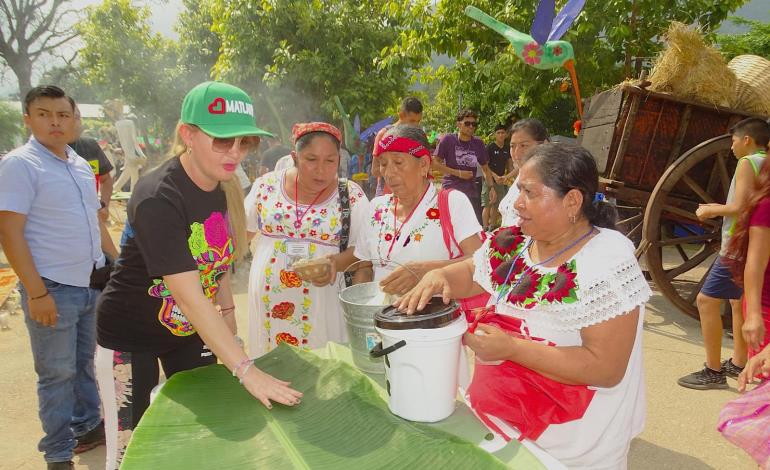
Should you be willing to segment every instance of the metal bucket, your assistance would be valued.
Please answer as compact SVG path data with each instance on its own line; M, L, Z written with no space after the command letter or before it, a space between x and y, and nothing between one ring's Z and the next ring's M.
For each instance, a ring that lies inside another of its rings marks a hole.
M339 297L344 313L353 362L361 370L368 373L384 374L383 358L371 358L369 352L382 340L375 329L374 320L375 314L380 312L387 306L379 305L365 305L380 292L377 282L369 282L354 285L346 288L340 292Z

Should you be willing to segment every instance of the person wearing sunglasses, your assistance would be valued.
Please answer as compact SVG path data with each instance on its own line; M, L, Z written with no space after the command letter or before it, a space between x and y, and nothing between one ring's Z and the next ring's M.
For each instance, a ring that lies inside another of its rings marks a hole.
M159 361L167 378L178 372L216 363L218 358L254 397L271 409L271 401L291 406L299 403L302 394L290 388L288 384L257 369L237 341L230 267L247 249L243 195L234 171L247 153L258 146L261 137L271 135L256 127L252 101L243 90L221 82L205 82L193 88L184 98L173 157L140 179L128 203L127 216L132 232L124 244L115 268L97 306L97 334L96 373L104 408L107 443L106 469L118 469L132 432L149 404L151 391L158 383Z
M489 159L486 147L483 141L474 135L478 127L478 116L476 112L466 109L457 114L457 120L458 134L447 134L441 138L436 148L435 155L432 168L444 174L442 184L444 188L456 189L464 193L471 202L479 223L482 223L481 185L476 183L475 178L479 169L490 188L488 196L490 203L496 203L497 197L494 188L493 174L488 165Z

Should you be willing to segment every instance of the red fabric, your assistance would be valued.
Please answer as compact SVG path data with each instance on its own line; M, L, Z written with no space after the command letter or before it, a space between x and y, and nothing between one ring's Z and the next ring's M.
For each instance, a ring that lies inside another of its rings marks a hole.
M342 141L342 136L340 130L336 127L330 124L323 122L311 122L307 123L298 123L293 126L292 131L295 142L304 135L313 132L324 132L333 136L340 142Z
M378 141L377 146L374 150L373 154L374 158L379 156L385 152L394 152L407 153L417 158L426 157L430 159L431 155L430 151L424 146L418 142L408 138L390 135L384 137Z
M489 419L488 415L494 416L503 420L521 432L520 440L525 439L537 440L549 425L564 423L582 418L592 399L595 392L584 385L567 385L548 378L530 369L510 361L505 361L499 365L487 365L476 363L472 382L467 392L473 409L485 424L508 440L512 439ZM517 335L529 337L521 331L521 320L496 314L486 314L480 323L490 324ZM544 341L537 338L528 338L534 341Z
M761 227L766 227L770 228L770 198L765 198L758 203L751 215L749 223L750 227L756 226ZM762 300L761 300L763 308L767 308L770 309L770 263L765 271L762 292Z
M441 227L445 245L450 255L450 259L455 259L464 256L463 251L456 239L455 239L448 199L451 189L440 189L438 196L438 207ZM485 308L490 297L490 293L484 292L475 296L460 299L461 306L461 310L468 316L478 309ZM454 245L458 253L456 256L452 256L452 246Z

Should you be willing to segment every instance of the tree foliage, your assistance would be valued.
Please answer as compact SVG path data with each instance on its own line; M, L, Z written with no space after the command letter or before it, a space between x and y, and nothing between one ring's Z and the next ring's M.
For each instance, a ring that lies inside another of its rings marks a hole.
M22 120L22 115L19 109L16 109L5 103L0 102L0 151L5 150L10 150L17 144L16 140L22 136L23 129Z
M0 58L13 72L18 80L20 96L22 99L32 87L32 66L41 58L48 55L56 55L61 47L76 37L77 33L72 27L75 13L69 0L0 0Z
M275 130L278 119L285 124L310 119L330 119L337 114L332 97L338 96L350 115L360 114L363 123L370 123L383 117L383 110L397 103L407 92L409 61L391 57L386 63L379 60L381 51L390 47L398 37L399 23L387 12L385 0L316 0L305 2L290 0L215 0L216 8L214 27L222 42L221 54L215 68L217 76L238 84L249 90L258 101L257 108L265 110L260 118L268 128Z
M140 119L140 128L143 123L162 136L168 137L178 119L183 96L189 88L184 69L178 65L178 49L174 42L151 31L149 23L150 12L147 7L134 7L129 0L105 0L100 4L88 7L87 17L78 26L85 47L81 50L80 63L87 71L86 77L89 83L102 86L109 91L111 96L123 99L130 106Z
M464 8L470 3L522 32L529 32L538 2L530 0L440 0L436 2L430 0L392 1L385 6L402 24L398 41L382 53L386 62L392 58L407 59L414 63L427 64L433 53L446 54L457 59L454 69L434 71L434 78L441 80L443 85L437 104L445 107L462 96L463 105L477 108L482 114L482 131L488 131L499 120L511 112L520 116L530 115L541 118L556 132L571 132L570 122L578 117L569 93L560 91L567 74L564 70L539 71L526 66L512 56L509 45L503 37L480 25L463 14ZM661 48L659 37L673 20L699 24L707 33L712 31L736 8L742 5L746 0L727 0L719 2L704 0L672 0L667 8L662 8L659 0L608 0L586 2L584 10L564 38L574 46L581 89L585 97L634 75L643 58L652 58ZM444 127L452 127L453 112L445 116ZM563 0L557 2L557 9L564 4Z
M749 28L747 32L740 34L731 34L717 35L716 41L728 61L738 55L749 54L758 55L766 58L770 60L770 23L764 23L760 21L746 19L738 17L731 17L729 20L738 25L745 26Z

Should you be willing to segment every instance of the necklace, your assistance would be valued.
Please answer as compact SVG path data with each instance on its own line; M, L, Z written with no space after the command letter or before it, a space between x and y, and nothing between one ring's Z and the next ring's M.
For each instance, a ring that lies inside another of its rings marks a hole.
M320 190L308 207L300 214L299 208L298 189L298 183L299 171L298 169L295 178L295 215L296 219L293 225L296 230L300 229L302 225L302 220L304 217L316 203L320 197L325 191L325 189Z
M495 304L496 306L505 294L515 289L522 281L526 275L536 268L544 265L550 262L557 257L575 246L590 235L593 231L595 227L591 226L588 231L567 246L545 260L538 263L532 266L527 267L527 269L522 272L515 284L506 290L505 288L501 289L496 300ZM530 239L525 246L514 259L502 284L503 287L509 280L516 262L529 248L534 240Z
M412 217L416 210L420 206L430 187L430 183L429 183L418 202L404 220L399 227L397 218L398 198L394 197L395 202L393 212L394 221L393 232L393 236L391 240L389 248L387 252L385 260L389 260L396 241L399 237L403 228Z

